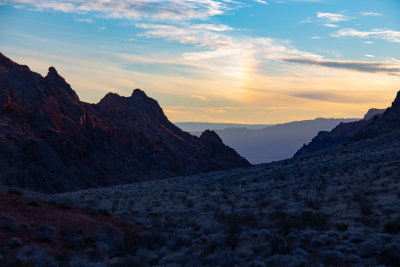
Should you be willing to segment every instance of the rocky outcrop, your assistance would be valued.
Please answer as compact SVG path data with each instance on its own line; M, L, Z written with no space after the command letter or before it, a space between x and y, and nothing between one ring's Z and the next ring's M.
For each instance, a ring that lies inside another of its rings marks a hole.
M379 109L373 108L369 110L368 111L365 115L363 119L364 120L369 120L374 117L376 116L380 116L387 110L385 109Z
M98 104L83 103L67 82L51 66L45 78L33 72L26 66L18 65L0 53L0 184L24 187L43 192L58 192L106 185L126 183L178 175L185 175L216 170L250 166L247 161L221 142L211 142L207 139L195 137L181 130L170 122L157 102L138 89L134 90L130 97L123 97L109 92Z
M390 107L384 112L380 118L375 120L370 124L366 127L357 132L352 139L353 141L357 141L368 138L372 138L381 135L386 134L390 134L394 130L400 128L400 90L395 99L392 103L391 107Z
M352 139L355 135L368 126L380 118L385 109L370 109L366 114L362 120L351 122L345 123L341 123L337 126L331 131L320 131L312 140L309 144L305 144L295 153L294 157L310 154L316 152L325 150L346 142Z
M115 240L121 240L128 237L135 243L139 244L140 238L144 235L145 231L136 225L131 223L126 222L95 210L95 207L91 210L74 207L68 203L60 201L58 203L43 200L39 197L26 197L23 192L11 188L10 193L4 192L0 192L1 215L0 218L0 246L3 248L10 247L7 251L7 259L0 259L1 266L12 266L13 258L21 254L19 249L23 249L32 248L32 253L41 251L45 251L46 253L41 254L42 262L37 266L54 265L43 263L46 258L47 252L52 255L67 255L73 252L82 257L86 251L93 248L100 241L107 241L105 238L99 238L99 233L103 234L108 233L110 246L115 246ZM23 265L32 266L32 262L28 260ZM21 261L15 260L16 263Z

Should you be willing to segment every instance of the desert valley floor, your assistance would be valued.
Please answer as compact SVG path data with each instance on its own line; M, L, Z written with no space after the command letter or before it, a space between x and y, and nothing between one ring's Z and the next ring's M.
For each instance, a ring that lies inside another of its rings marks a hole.
M87 209L96 209L137 224L145 230L146 246L137 247L130 257L123 259L131 263L166 266L319 266L320 262L328 266L374 266L382 264L397 266L400 262L400 204L400 143L397 137L399 132L395 130L392 134L340 146L326 153L247 168L147 182L61 194L53 197L58 201L77 204ZM106 253L109 249L105 251L105 257L112 256Z

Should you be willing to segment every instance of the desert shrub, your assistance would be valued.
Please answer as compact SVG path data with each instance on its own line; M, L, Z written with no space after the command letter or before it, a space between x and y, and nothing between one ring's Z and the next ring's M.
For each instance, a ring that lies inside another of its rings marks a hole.
M291 214L279 209L276 209L270 216L270 218L274 225L282 230L285 234L289 233L291 228L300 228L302 227L301 220L297 215Z
M324 240L323 240L320 238L316 238L318 237L314 238L313 238L310 243L312 247L319 247L325 244Z
M8 242L8 246L10 246L12 248L18 247L22 245L22 243L21 239L16 237L12 237Z
M19 251L16 256L17 259L21 264L23 266L48 267L55 267L59 266L57 262L49 256L47 250L36 247L38 246L33 245L29 245L29 246L22 247Z
M396 218L396 219L389 222L384 225L384 232L392 234L395 234L400 232L400 219L398 218Z
M361 262L361 258L358 256L354 254L351 254L345 258L345 262L351 264L356 264L360 262Z
M191 240L189 236L182 234L178 234L176 235L175 235L172 241L169 245L169 248L173 251L177 251L182 248L187 247L191 245Z
M328 216L321 212L303 211L300 216L282 211L283 210L275 210L270 217L275 226L279 228L286 234L288 234L291 228L300 229L308 227L314 229L326 229L327 227Z
M360 243L364 241L364 236L362 234L358 233L355 233L351 236L350 241L353 243Z
M217 233L210 235L205 238L204 238L203 242L206 244L204 245L201 253L204 255L212 254L213 253L219 248L223 247L224 243L225 236L221 233Z
M34 238L39 241L49 242L53 242L53 236L55 229L52 227L45 225L41 225L36 228L36 232L35 233Z
M286 255L276 254L278 255L271 256L271 257L267 259L266 264L267 262L267 266L294 266L299 267L306 266L306 260L302 257L298 257L285 254Z
M320 210L321 204L320 205L320 200L318 199L307 199L306 203L308 207L310 207L312 209L317 211Z
M334 225L337 230L343 232L347 231L348 230L348 226L347 224L343 222L338 222L340 223L337 223Z
M250 267L266 267L266 264L261 261L256 260L254 261L250 264Z
M280 235L275 235L270 238L270 249L269 253L270 255L281 254L288 254L291 250L290 244L287 239Z
M361 257L367 258L372 257L380 252L380 246L379 242L373 241L365 241L360 244L360 248L359 253Z
M64 209L67 209L72 207L76 205L75 204L74 202L71 198L64 197L57 199L55 202L58 206Z
M254 227L257 225L258 221L255 215L251 213L240 213L236 212L228 213L218 212L214 214L214 218L224 226L227 236L227 243L233 250L236 246L238 241L238 237L242 230L245 226L249 227Z
M19 230L19 226L17 222L10 218L3 217L0 222L0 229L3 229L7 231L14 232Z
M183 265L189 261L190 259L182 252L178 252L174 253L168 254L161 258L159 262L160 265L164 266L170 264L177 264L177 266L179 266Z
M345 253L356 253L357 251L357 250L354 246L346 244L344 245L338 245L334 247L334 250L339 251Z
M396 243L391 243L383 248L383 249L379 255L379 261L382 265L383 264L390 266L400 266L400 245Z
M123 244L124 254L127 254L134 255L141 244L140 245L142 237L134 233L127 233L123 235Z
M22 192L22 191L18 189L13 187L9 187L7 191L9 194L20 195L24 194Z
M81 230L77 229L71 229L65 228L60 231L60 235L61 237L68 247L74 250L79 250L83 244L83 240L84 241L82 237L80 237Z
M158 257L153 251L143 248L137 249L136 256L142 263L147 261L150 266L150 264L154 265L157 265L158 263Z
M362 194L360 193L358 193L354 195L354 200L359 204L362 215L369 215L373 213L373 205L372 201L367 198Z
M203 258L201 258L202 266L219 266L224 267L239 266L243 266L241 259L238 258L233 252L228 250L223 250L225 251L218 250L215 254L209 255Z
M314 229L326 229L328 220L328 215L325 214L321 212L316 212L304 211L303 213L302 211L301 218L302 220L305 225Z
M88 248L90 249L85 250L85 253L88 260L92 262L99 262L103 260L103 257L100 252L92 248ZM79 262L78 260L77 262Z
M326 250L320 253L320 258L321 262L329 266L330 265L340 265L343 259L343 254L337 251L331 250Z
M166 238L165 235L164 235L158 231L154 230L155 231L149 231L142 235L142 236L140 239L140 244L141 246L149 249L154 250L161 247L165 246L166 242Z
M122 256L121 255L124 250L124 242L122 238L118 235L115 232L111 227L105 227L97 231L92 239L97 247L106 255L110 257Z
M359 222L363 224L368 227L376 227L380 226L380 222L379 217L373 216L357 216L359 217L355 217L354 220L355 222Z

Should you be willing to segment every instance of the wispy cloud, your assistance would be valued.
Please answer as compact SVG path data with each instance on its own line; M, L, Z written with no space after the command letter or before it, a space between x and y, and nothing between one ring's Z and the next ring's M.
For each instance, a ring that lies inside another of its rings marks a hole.
M342 61L319 59L315 59L293 58L285 58L284 61L292 63L296 63L301 64L322 66L327 67L354 70L362 72L377 73L383 73L393 75L400 76L400 65L387 62L374 62L352 61Z
M376 12L362 12L358 13L361 14L363 16L382 16L383 14Z
M254 0L254 1L262 4L267 4L265 5L269 4L269 3L263 0Z
M215 48L227 46L231 46L233 42L231 37L220 33L203 29L201 28L209 28L209 25L201 25L188 26L186 25L182 26L178 26L158 24L136 24L136 27L141 28L147 30L139 35L139 36L158 38L162 38L173 41L176 41L183 44L190 44L195 45Z
M210 100L206 97L201 95L198 95L192 94L190 97L194 99L196 99L204 102L208 102Z
M307 18L300 21L300 23L312 23L313 21L312 17L307 17Z
M327 22L334 23L338 22L347 21L354 18L341 14L333 13L329 13L317 12L317 18L324 20Z
M214 31L220 32L225 31L229 31L234 30L233 28L227 25L219 24L197 24L192 26L192 28L196 29L200 29Z
M209 27L203 27L202 24L198 25L189 25L185 24L177 25L149 24L137 24L136 27L146 30L138 35L150 38L163 38L165 39L179 42L183 44L191 44L212 49L208 51L185 53L184 55L193 59L218 57L218 56L241 52L247 55L252 55L255 53L260 53L265 58L280 58L284 56L296 56L313 57L317 56L310 53L300 51L290 47L288 43L283 42L279 43L278 41L271 38L267 38L245 37L235 38L222 33L201 29Z
M229 8L225 1L209 0L168 0L164 1L158 0L133 0L115 1L93 0L62 0L58 1L50 0L6 0L6 2L28 5L39 10L44 10L48 9L65 12L71 12L83 14L93 12L99 13L107 17L119 18L136 19L169 20L175 21L197 19L205 19L209 17L222 14Z
M327 91L315 90L317 91L296 92L290 95L295 97L320 101L338 103L353 103L351 104L357 103L357 104L370 102L372 97L377 97L374 92L365 93L361 95L357 92L341 91Z
M355 18L349 16L337 13L331 13L317 12L315 18L311 17L307 17L307 18L300 21L300 23L309 23L318 22L322 24L322 26L329 27L338 27L337 23L350 20Z
M94 23L94 20L90 18L78 18L76 19L75 20L75 21L85 23Z
M347 29L342 29L333 34L332 35L332 36L337 37L357 37L364 38L373 37L373 38L385 40L391 42L400 43L400 31L397 31L385 29L373 29L370 31L360 31L355 29L349 28L345 28Z
M334 28L338 27L338 25L329 23L326 23L322 25L326 27Z

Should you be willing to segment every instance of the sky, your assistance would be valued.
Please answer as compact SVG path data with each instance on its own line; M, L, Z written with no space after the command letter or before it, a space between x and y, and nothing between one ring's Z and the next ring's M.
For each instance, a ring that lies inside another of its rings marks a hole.
M139 88L158 101L169 119L174 122L215 122L261 124L270 124L317 118L360 118L370 108L386 108L390 105L400 87L400 0L394 0L178 0L58 0L0 0L0 52L20 64L26 64L34 71L46 76L49 66L54 66L78 94L82 101L96 103L109 91L128 97L134 88Z

